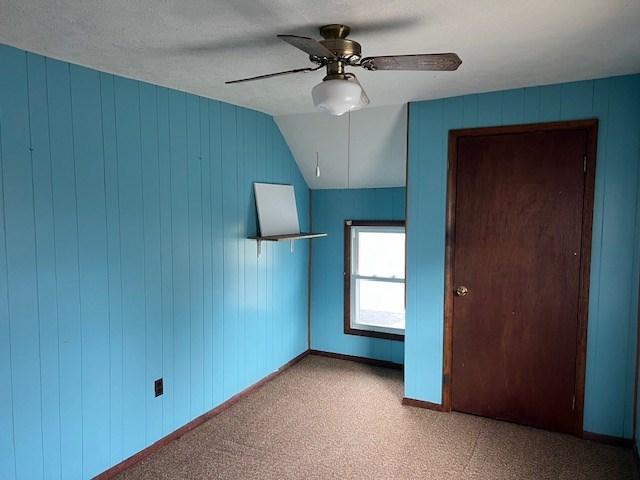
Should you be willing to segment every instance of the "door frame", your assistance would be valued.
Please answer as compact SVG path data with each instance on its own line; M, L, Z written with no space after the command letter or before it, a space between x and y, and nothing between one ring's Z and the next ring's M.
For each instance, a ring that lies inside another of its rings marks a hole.
M481 136L579 130L587 131L587 143L586 166L583 203L579 293L575 388L575 406L573 414L573 435L583 437L584 392L585 382L588 308L591 253L597 144L598 119L572 121L450 130L448 142L448 171L446 227L445 272L443 376L442 411L450 412L452 408L451 388L453 329L453 295L454 291L453 276L455 257L454 253L457 170L457 150L458 140L463 137L476 137Z

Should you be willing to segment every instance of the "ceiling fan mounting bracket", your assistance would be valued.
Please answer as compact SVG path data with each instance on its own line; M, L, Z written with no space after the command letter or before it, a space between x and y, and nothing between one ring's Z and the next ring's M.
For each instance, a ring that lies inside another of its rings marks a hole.
M331 24L320 27L320 34L325 40L342 38L346 38L350 33L350 27L340 24Z

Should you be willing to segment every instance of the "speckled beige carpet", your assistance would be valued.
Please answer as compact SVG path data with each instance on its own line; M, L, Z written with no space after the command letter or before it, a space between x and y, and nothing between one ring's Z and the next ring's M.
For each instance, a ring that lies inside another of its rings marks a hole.
M401 405L402 383L400 372L322 357L310 356L243 400L120 475L121 479L455 479L638 479L631 450L577 439L570 436L458 413L441 413Z

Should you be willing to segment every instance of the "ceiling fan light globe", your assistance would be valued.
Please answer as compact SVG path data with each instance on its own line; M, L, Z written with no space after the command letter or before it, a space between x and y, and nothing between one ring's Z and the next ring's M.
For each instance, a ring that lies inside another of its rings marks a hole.
M312 96L315 107L319 110L325 111L333 115L341 115L351 110L360 103L362 92L362 88L357 84L347 80L335 79L323 81L312 89Z

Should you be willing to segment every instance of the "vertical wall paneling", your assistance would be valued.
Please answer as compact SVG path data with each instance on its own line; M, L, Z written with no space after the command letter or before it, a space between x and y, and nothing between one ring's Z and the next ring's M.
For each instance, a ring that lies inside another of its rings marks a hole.
M257 262L257 296L256 300L257 316L257 339L256 354L258 365L257 375L262 378L265 373L266 357L268 349L267 324L267 287L266 276L267 274L266 257ZM265 115L257 112L256 125L256 152L262 152L266 151L266 131L267 119ZM266 169L266 163L262 157L256 159L256 180L263 181L267 178ZM254 226L256 234L260 232L257 224Z
M477 117L478 125L499 125L501 121L503 107L502 104L503 100L501 92L493 92L489 93L477 95L478 102L477 113Z
M138 82L115 77L115 103L118 173L119 209L121 253L123 368L123 453L126 458L144 448L146 436L145 362L146 336L144 253L144 232L141 152L139 87Z
M13 409L13 388L11 361L11 335L9 313L7 258L6 252L4 210L4 193L3 182L0 182L0 227L3 234L0 237L0 330L5 333L0 338L0 381L7 387L0 390L0 403L3 407L0 411L0 423L3 427L0 431L0 475L4 478L15 478L16 474L15 465L16 461L15 453ZM0 174L4 179L3 170L2 137L2 125L3 111L0 104ZM7 65L6 62L0 62L0 74L5 77L6 73L2 68ZM0 52L2 59L5 52Z
M213 278L214 272L212 266L212 205L211 200L212 196L211 187L210 129L210 114L208 101L200 97L199 102L200 130L200 151L202 170L200 181L201 185L202 225L203 297L203 398L205 411L208 405L213 405L213 296Z
M246 354L247 364L245 368L245 385L251 385L260 378L258 370L259 361L258 354L258 261L256 245L251 241L243 241L245 261L244 265L245 275L245 296L246 316L245 320L246 336ZM243 215L246 235L257 235L255 203L255 195L252 183L258 178L257 157L257 111L245 111L245 141L244 156L245 164L243 182L244 200L245 204Z
M37 477L43 475L43 457L41 427L41 392L39 366L39 324L38 303L29 296L37 293L35 230L33 211L33 170L29 118L27 58L23 52L9 51L0 56L2 63L9 62L9 66L3 68L0 84L0 95L3 117L13 119L2 124L2 157L5 249L6 253L7 289L10 329L5 336L9 337L11 356L11 385L13 396L13 429L16 476ZM16 403L15 398L24 399Z
M268 349L267 353L269 362L277 362L277 347L275 344L277 336L276 333L277 328L275 316L276 316L274 297L274 255L276 251L269 243L267 246L265 258L267 286L267 309L268 313L267 324L268 333L267 334L267 341L272 347ZM275 168L275 159L273 153L273 138L271 125L268 122L265 129L267 160L267 175L272 178L276 179Z
M524 118L523 122L528 124L533 123L537 123L541 120L539 119L540 105L540 87L532 87L524 89Z
M640 76L637 75L474 95L450 99L419 102L411 105L408 177L408 261L407 328L405 374L405 396L440 404L442 391L442 358L445 215L447 150L446 142L449 129L592 118L598 118L599 124L590 291L584 430L628 438L633 436L633 394L636 342L640 234L636 226L639 183L640 127Z
M29 102L29 110L31 129L31 142L33 167L34 210L36 247L36 263L38 267L38 306L40 318L40 341L42 413L43 471L45 477L57 477L61 476L60 447L60 413L57 407L59 399L58 331L54 231L52 200L51 169L49 134L49 123L47 111L37 106L47 104L47 79L45 58L27 54Z
M324 318L328 318L328 303L319 299L326 298L327 286L327 279L326 268L312 268L311 314L311 344L312 348L316 346L325 345L331 340L327 334L330 328L313 328L320 325L320 319ZM313 209L312 215L314 230L318 232L327 232L328 214L326 208L320 209L317 205L322 204L326 205L328 190L315 190L311 192L313 199L312 203ZM312 260L312 264L317 267L323 263L325 259L321 255L319 240L313 241ZM338 335L342 335L342 331L335 330Z
M468 96L462 97L463 101L463 105L462 109L463 117L462 123L464 128L472 128L476 126L478 121L478 95L466 95Z
M283 360L289 356L291 348L294 332L293 323L290 317L283 316ZM283 183L291 184L291 164L290 162L293 158L288 151L287 144L282 137L281 141L282 147L282 154ZM283 300L283 312L291 310L291 278L285 276L281 276L282 284L281 289ZM283 266L287 270L291 270L291 256L285 252ZM293 245L294 249L298 245Z
M300 255L307 259L307 266L297 263L295 266L297 274L295 278L307 278L307 282L301 282L291 278L291 283L297 287L297 292L293 294L292 302L297 310L297 315L309 319L309 302L301 303L297 300L306 296L309 300L309 281L310 273L309 268L311 242L303 242L296 247ZM311 231L311 194L309 192L305 195L300 195L296 197L298 201L298 212L306 212L299 216L302 231ZM295 345L303 344L308 345L308 340L310 331L309 326L296 323L297 336L294 340ZM306 182L300 170L294 167L294 163L290 163L292 174L295 178L294 184L297 191L304 192L306 187Z
M520 124L524 123L524 89L516 89L503 92L503 96L501 121L504 123L515 124ZM457 126L462 122L456 122ZM464 101L461 97L459 101Z
M190 324L191 316L189 271L188 176L186 106L186 95L180 92L169 90L169 131L171 150L171 197L172 243L173 308L174 350L173 362L174 386L173 410L174 414L174 425L184 424L190 418L191 400L191 380L190 355L191 333Z
M162 437L162 400L155 397L153 385L155 380L162 377L162 320L161 263L156 260L161 258L160 203L158 115L157 87L146 84L140 84L140 108L142 175L144 250L146 353L145 363L146 367L144 385L146 409L146 443L152 443Z
M82 452L82 401L80 333L81 329L78 253L78 234L73 141L69 69L69 64L47 59L47 88L52 174L51 178L53 195L54 232L57 298L60 397L59 401L62 477L81 478L83 459L78 452Z
M409 176L407 188L411 191L412 187L418 189L418 204L412 210L409 205L408 232L408 262L412 263L411 257L415 254L414 280L408 279L408 289L416 289L416 298L431 305L441 304L444 297L444 265L438 261L445 247L445 237L433 235L433 231L444 231L446 208L446 184L441 181L446 171L446 165L442 161L446 152L442 119L444 115L444 101L440 100L429 104L420 104L416 110L420 116L421 130L416 140L419 144L419 151L427 160L420 166L417 178ZM411 364L416 378L421 379L425 377L442 376L442 354L436 357L433 352L442 351L443 333L441 328L442 318L433 317L422 309L417 309L415 320L415 334L419 342L416 346L415 354L416 362ZM421 399L434 397L433 385L418 381L415 385L415 394ZM478 116L492 122L492 116L487 114L486 102L479 97L478 106ZM413 249L412 236L416 233L426 241L420 248ZM418 214L431 218L431 222L417 222L414 217ZM407 310L412 311L412 303L407 303ZM431 268L420 268L428 264Z
M123 430L122 335L122 295L120 245L120 239L117 147L115 111L115 88L113 76L100 73L100 79L104 158L105 196L107 236L108 305L109 323L109 422L110 444L110 461L113 465L123 454Z
M162 375L164 390L161 402L162 420L162 435L166 435L174 430L174 394L175 388L173 355L174 357L174 309L172 248L173 244L172 192L171 171L171 152L169 94L167 89L156 87L159 178L160 236L160 272L161 294Z
M233 267L238 265L238 243L233 241L235 236L234 231L237 227L238 210L237 205L237 154L236 131L236 107L223 103L221 112L222 118L222 170L223 214L224 258L223 285L224 289L224 318L229 319L224 325L224 364L229 366L224 371L224 399L231 397L232 393L239 390L238 379L238 364L237 337L239 329L238 303L239 299L238 288L238 269Z
M11 98L4 98L7 114L16 121L4 127L3 145L4 159L3 168L4 182L5 226L9 296L10 317L20 321L12 322L11 337L12 347L13 387L14 397L25 397L25 402L14 403L15 441L16 455L24 457L17 464L18 474L37 476L42 473L42 439L38 436L41 420L41 391L39 373L39 304L29 301L28 291L38 292L35 238L35 227L33 215L33 164L31 140L27 81L28 77L26 55L20 55L19 66L2 86L3 93Z
M285 244L263 246L263 257L257 258L256 244L245 237L257 232L253 181L292 183L295 187L301 226L308 228L308 189L271 116L250 110L68 64L0 45L0 382L0 478L90 478L125 459L259 380L306 350L308 246L299 241L293 254ZM155 398L154 380L164 378L164 395Z
M213 306L212 315L212 333L213 337L212 352L212 366L213 406L221 403L224 399L224 367L225 363L224 346L224 304L225 300L223 283L225 271L224 256L224 241L222 173L222 129L221 102L211 101L209 105L210 133L209 149L211 162L210 174L212 219L211 228L212 242L211 246L212 254L213 289L212 302Z
M606 132L608 138L604 160L606 164L602 210L595 210L594 221L601 224L601 251L596 261L599 265L599 294L598 309L594 312L590 311L590 333L592 325L597 327L597 342L594 355L588 354L587 368L595 370L594 382L587 387L596 397L597 402L591 402L592 409L584 414L594 429L623 430L623 436L630 438L633 432L632 423L633 412L632 405L635 365L636 316L632 309L637 300L638 290L633 288L637 281L638 271L633 255L640 240L635 234L635 208L638 191L637 178L639 165L637 160L640 144L640 76L628 76L611 79L609 94L608 125ZM607 384L609 388L606 390L599 386Z
M417 289L411 287L418 274L416 262L411 260L408 242L411 230L415 226L411 224L413 213L412 208L418 208L418 200L419 188L409 188L412 182L408 179L419 176L420 162L410 162L409 159L420 155L418 138L422 127L419 105L414 103L408 105L408 128L407 159L406 212L405 216L406 226L406 276L405 341L404 384L404 395L408 398L417 398L415 387L417 383L415 363L417 356L418 337L416 333L417 321L417 309L407 307L417 304ZM408 358L415 359L411 362L407 362Z
M329 236L332 246L333 255L324 257L328 271L335 272L344 272L344 248L339 248L344 246L344 220L353 218L354 212L354 197L348 188L343 190L330 190L328 195L329 203L326 207L329 212L339 212L338 222L332 222L327 225L331 232ZM335 323L338 328L333 332L339 341L338 346L341 351L347 349L352 339L339 330L343 329L344 309L344 295L340 295L344 290L344 276L336 284L337 289L333 292L337 301L329 301L328 310L332 319L339 320ZM363 210L362 214L375 220L376 205L375 196L376 189L368 189L362 192L364 198L361 203L361 207L367 206ZM378 342L371 342L370 349L365 356L376 358L384 357L385 352L381 350ZM335 254L342 251L341 255Z
M279 288L274 288L272 293L273 329L275 342L274 355L277 363L283 355L282 346L280 340L283 330L283 320L281 316L282 306L282 296ZM276 183L282 183L282 145L277 127L273 126L270 129L270 135L272 140L273 170L273 177ZM273 267L272 272L274 287L280 283L278 267L283 258L282 257L283 252L281 248L272 250Z
M190 390L191 394L190 405L190 418L196 417L204 412L204 393L203 389L204 371L204 361L203 274L202 229L202 197L201 193L202 163L201 146L200 142L201 130L198 97L187 95L187 173L188 209L187 214L188 230L187 235L188 241L187 248L188 252L190 332Z
M237 222L237 227L240 238L246 239L245 214L244 177L245 160L244 151L244 109L236 109L236 158L237 160L235 165L236 169L235 186L237 198L237 217L243 221ZM235 348L237 353L238 365L236 383L240 390L246 388L244 375L245 369L245 332L246 308L240 308L237 312L238 318L237 333L235 336ZM237 263L240 267L237 271L237 301L239 305L245 305L245 291L244 287L245 273L245 252L244 243L249 242L246 240L237 244L236 250L237 258Z
M540 96L539 119L540 122L546 122L558 120L561 116L562 100L562 85L548 85L540 87ZM498 95L502 92L498 92L496 94Z
M594 80L593 109L593 115L598 118L599 122L598 128L599 132L597 150L597 159L594 198L594 216L592 238L592 259L590 275L591 279L589 309L589 333L587 339L587 353L597 359L598 341L598 324L595 319L599 318L601 291L601 262L594 261L594 258L601 258L603 250L603 224L597 213L603 211L606 190L605 185L609 163L599 160L607 157L609 121L609 101L610 79ZM586 417L587 413L594 412L598 409L598 398L590 392L591 386L595 384L597 369L590 368L588 363L586 374L585 397L585 419L584 426L585 430L592 430L592 422Z
M343 251L342 247L343 243L343 222L344 218L342 214L343 209L341 203L341 190L327 190L325 207L328 212L340 212L339 221L327 222L324 229L318 231L328 232L327 241L320 245L330 248L331 255L325 255L321 257L326 264L328 271L333 272L343 272L343 254L335 254ZM339 277L338 282L335 281L335 277L331 278L327 276L325 280L327 289L333 294L330 298L325 300L327 312L327 317L334 326L333 332L340 332L343 324L343 277ZM337 336L340 347L344 349L344 344L350 340L344 338L344 334ZM312 306L316 302L312 297ZM318 303L324 300L318 299ZM373 350L373 344L369 347ZM317 316L313 315L312 319Z
M590 117L593 111L593 102L588 100L593 99L594 89L594 81L583 81L579 82L568 83L562 85L562 91L560 109L560 115L562 120Z
M379 188L375 189L312 190L312 205L313 231L329 233L327 237L314 241L312 250L311 329L311 348L318 350L402 363L404 358L404 343L390 340L344 334L344 321L343 311L344 221L348 219L369 220L403 220L405 216L405 188Z
M109 344L104 340L109 336L108 300L104 293L108 287L104 165L102 131L100 80L98 72L71 66L70 71L72 114L73 148L75 157L75 175L77 206L78 244L78 258L80 287L82 376L83 476L90 476L92 466L105 470L109 465L109 422L106 416L100 414L109 408L109 385L102 380L109 376Z

